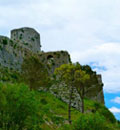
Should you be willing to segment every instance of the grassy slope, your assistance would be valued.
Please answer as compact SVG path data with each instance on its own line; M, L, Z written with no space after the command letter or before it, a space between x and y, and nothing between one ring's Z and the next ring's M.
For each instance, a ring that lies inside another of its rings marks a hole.
M41 103L40 107L41 111L41 112L43 115L43 116L45 123L42 124L42 128L46 130L50 130L49 129L53 130L57 129L61 126L65 124L68 124L68 114L67 116L68 112L68 105L63 102L55 97L49 93L44 92L40 92L38 95L38 97ZM72 108L72 120L76 120L79 117L80 113L80 112Z
M39 98L40 102L40 111L43 115L44 123L40 126L45 130L52 130L63 129L67 129L62 126L66 125L64 124L68 124L68 110L68 105L55 97L49 93L44 92L40 92L37 98ZM92 113L99 112L101 116L103 115L105 117L107 126L111 129L109 130L119 130L120 128L118 128L116 122L115 124L115 119L111 112L109 112L107 108L106 108L102 105L87 99L85 99L85 110L87 111L91 111ZM81 113L73 108L72 109L72 116L71 114L72 120L73 122L77 120L81 114ZM69 124L67 128L68 129L70 129L69 126ZM86 115L88 114L87 112Z

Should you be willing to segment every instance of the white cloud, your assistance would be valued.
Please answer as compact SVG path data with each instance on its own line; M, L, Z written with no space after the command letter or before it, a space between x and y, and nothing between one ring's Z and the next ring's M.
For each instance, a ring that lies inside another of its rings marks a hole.
M42 49L46 51L61 50L68 50L72 56L72 61L78 61L82 64L87 64L91 62L95 62L99 66L95 70L103 75L104 89L107 92L115 92L120 91L120 84L119 80L120 74L120 63L119 59L120 55L120 21L120 7L119 9L120 1L118 0L60 0L21 0L23 1L17 0L0 0L0 35L5 34L3 35L8 35L9 30L23 26L28 26L33 27L38 30L41 34L41 40L43 48ZM102 70L98 68L101 66L105 67L108 70Z
M115 114L118 113L120 113L120 109L115 107L111 107L113 108L109 108L110 111Z
M97 72L102 74L104 86L104 90L107 92L112 92L112 93L120 91L120 84L119 80L120 74L120 61L118 60L120 56L120 44L118 43L103 43L103 44L95 46L96 47L86 49L85 51L81 52L73 52L71 53L73 61L78 61L83 64L90 64L88 63L93 62L98 63L98 70L97 68L95 69ZM106 68L106 70L102 69L104 70L99 69L100 66L102 66Z
M117 98L110 100L115 103L120 104L120 97L115 97Z

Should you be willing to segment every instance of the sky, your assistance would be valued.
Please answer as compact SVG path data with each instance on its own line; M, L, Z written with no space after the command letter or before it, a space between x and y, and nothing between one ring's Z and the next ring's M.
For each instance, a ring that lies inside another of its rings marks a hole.
M104 83L105 104L111 112L113 112L117 119L120 119L120 79L119 81L120 75L120 16L120 0L0 0L0 35L5 35L9 37L10 35L10 30L17 28L24 27L32 27L36 29L40 33L41 37L42 50L47 51L67 50L70 53L72 61L75 62L79 61L81 65L82 64L87 64L91 66L98 74L102 74L103 83Z

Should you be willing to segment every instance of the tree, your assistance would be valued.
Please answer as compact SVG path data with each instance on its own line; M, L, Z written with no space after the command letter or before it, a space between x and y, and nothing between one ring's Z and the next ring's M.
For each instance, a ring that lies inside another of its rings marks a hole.
M22 67L22 72L23 78L26 84L27 83L30 87L30 89L39 89L41 87L47 87L45 88L49 87L50 83L50 77L49 77L47 69L46 69L44 64L41 63L40 59L36 56L29 56L31 57L26 57L23 62Z
M0 83L0 129L3 130L31 130L40 129L40 125L43 121L42 113L41 115L40 112L40 104L39 100L36 95L37 93L34 91L30 91L29 87L23 84L16 84L4 83Z
M69 101L68 114L68 118L70 125L71 123L71 102L74 88L76 88L78 92L79 93L82 100L82 112L84 112L84 87L85 87L84 83L88 81L86 80L89 80L89 76L90 75L86 74L86 72L81 69L81 65L78 63L74 64L66 64L62 65L58 68L55 71L55 75L57 75L57 79L59 79L64 82L67 86L69 90Z
M86 73L85 71L78 69L80 70L76 70L75 75L75 87L81 98L82 103L81 101L82 107L82 113L84 113L84 99L86 91L85 90L86 83L90 78L91 77L87 74Z

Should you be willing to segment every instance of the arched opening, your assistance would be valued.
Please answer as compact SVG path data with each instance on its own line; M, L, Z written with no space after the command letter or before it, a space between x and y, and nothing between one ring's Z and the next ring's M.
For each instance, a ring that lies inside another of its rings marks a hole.
M54 59L52 55L48 55L47 58L47 60Z
M47 58L47 63L50 65L55 65L54 58L52 55L48 55Z

